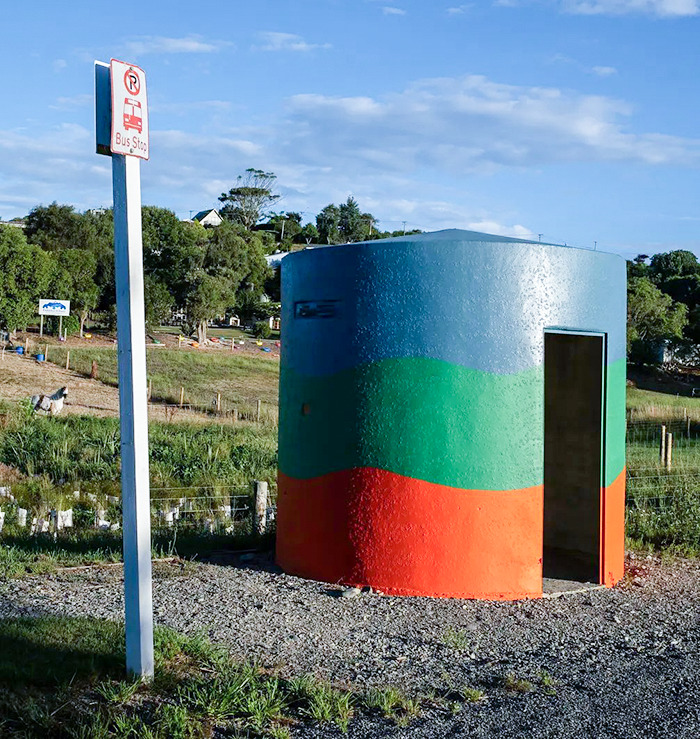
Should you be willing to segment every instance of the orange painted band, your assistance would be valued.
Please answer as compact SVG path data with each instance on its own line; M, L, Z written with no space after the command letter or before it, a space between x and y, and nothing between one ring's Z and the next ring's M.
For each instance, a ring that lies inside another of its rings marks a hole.
M601 531L600 582L610 588L623 577L624 571L625 523L625 507L626 467L618 476L609 486L601 489Z
M313 579L359 586L369 585L388 594L475 598L502 600L542 597L542 574L543 489L541 485L517 490L495 491L461 489L418 480L376 468L355 468L305 480L292 478L279 472L277 562L285 571Z

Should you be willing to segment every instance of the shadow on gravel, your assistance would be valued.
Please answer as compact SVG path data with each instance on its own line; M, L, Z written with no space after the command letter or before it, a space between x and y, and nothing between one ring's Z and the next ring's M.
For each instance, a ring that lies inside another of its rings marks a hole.
M195 555L192 559L197 562L246 570L262 571L277 574L283 574L283 570L274 563L274 550L270 549L256 550L243 550L219 549L199 556Z

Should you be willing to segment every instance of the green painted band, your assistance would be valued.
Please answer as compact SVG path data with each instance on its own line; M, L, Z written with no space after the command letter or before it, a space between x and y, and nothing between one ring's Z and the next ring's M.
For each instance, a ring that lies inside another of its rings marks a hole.
M513 375L492 374L428 358L405 358L384 360L321 378L303 377L283 368L281 381L280 470L294 478L308 478L355 467L375 467L425 481L468 489L502 490L529 487L542 482L542 368L536 368Z
M354 467L375 467L421 480L466 489L503 490L525 488L543 483L543 370L541 366L512 375L492 374L429 358L404 358L384 360L324 377L301 376L288 369L282 369L279 459L282 473L302 480ZM624 360L608 367L608 395L607 424L612 433L607 436L605 485L615 479L624 467Z
M626 463L626 359L622 358L607 366L606 387L606 394L607 398L606 409L605 469L604 480L605 487L610 486L623 470Z

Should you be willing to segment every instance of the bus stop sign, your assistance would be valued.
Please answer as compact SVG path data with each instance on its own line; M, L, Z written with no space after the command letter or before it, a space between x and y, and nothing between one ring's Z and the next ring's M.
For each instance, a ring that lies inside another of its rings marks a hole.
M148 117L145 72L135 65L111 59L110 65L111 87L111 134L110 149L111 153L149 159Z

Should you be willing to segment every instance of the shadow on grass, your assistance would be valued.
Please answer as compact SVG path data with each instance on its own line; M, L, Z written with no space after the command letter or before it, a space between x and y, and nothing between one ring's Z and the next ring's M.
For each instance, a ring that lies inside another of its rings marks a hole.
M43 534L32 536L26 533L7 532L0 535L0 577L52 571L56 568L122 561L122 532L88 530L59 533L54 540L53 534ZM172 556L215 564L245 566L249 564L237 557L237 552L245 551L268 552L274 549L274 533L260 537L249 533L229 534L207 533L185 529L158 529L153 532L152 541L153 556L157 558ZM257 562L249 566L261 566Z
M122 679L125 669L124 642L124 629L122 624L109 621L87 618L63 618L44 616L35 618L21 618L0 620L0 684L13 690L44 686L54 686L108 676Z

